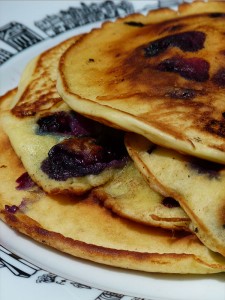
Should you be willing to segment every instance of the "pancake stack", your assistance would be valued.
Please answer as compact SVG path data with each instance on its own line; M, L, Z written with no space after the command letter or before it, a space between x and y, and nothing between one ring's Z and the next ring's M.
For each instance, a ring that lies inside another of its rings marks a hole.
M225 78L225 41L223 43L225 14L225 3L220 2L181 4L177 11L166 9L152 11L145 16L137 14L106 23L86 34L74 37L40 54L29 63L23 73L18 87L1 97L0 108L1 114L0 149L0 218L14 229L44 244L77 257L112 266L148 272L203 274L225 272Z

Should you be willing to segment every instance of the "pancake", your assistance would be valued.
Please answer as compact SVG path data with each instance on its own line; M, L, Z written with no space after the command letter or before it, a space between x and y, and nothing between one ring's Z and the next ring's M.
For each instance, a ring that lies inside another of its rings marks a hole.
M113 216L110 211L100 205L91 194L82 197L78 196L52 195L44 193L39 187L28 185L21 181L19 187L16 182L26 170L12 148L10 143L4 132L0 129L0 182L0 218L14 229L37 241L74 256L107 265L123 268L149 272L205 274L223 272L225 271L225 258L211 251L201 243L194 234L180 232L178 233L142 225L119 217ZM1 103L10 101L12 96L13 92L1 98Z
M220 253L225 257L225 169L224 165L210 162L205 160L198 159L180 154L174 151L154 145L145 138L136 134L129 134L126 138L126 143L128 151L136 163L136 165L139 169L146 177L152 188L160 192L167 197L172 197L177 200L190 218L191 219L190 228L209 249Z
M126 156L122 133L90 120L71 111L69 107L64 103L58 94L56 88L57 67L58 61L61 55L67 48L78 40L81 36L77 36L63 42L51 49L41 54L30 62L24 71L16 94L12 102L11 109L2 114L3 127L8 136L15 151L20 158L27 171L34 181L48 193L66 193L83 194L95 186L105 183L113 176L117 169L125 164L124 156Z
M225 3L220 1L207 3L201 2L180 5L177 12L166 8L150 12L146 15L135 14L116 21L104 23L100 29L95 29L83 37L66 51L60 59L57 88L60 95L72 109L109 125L140 134L144 136L156 144L198 157L225 164L225 103L224 99L225 83L225 46L224 35Z
M168 197L164 197L150 188L148 183L144 179L135 166L133 162L129 162L126 166L119 171L114 178L102 186L96 188L93 192L98 199L103 202L105 207L112 210L116 214L121 216L143 224L175 230L189 230L190 219L189 218L180 206L178 202L173 199Z

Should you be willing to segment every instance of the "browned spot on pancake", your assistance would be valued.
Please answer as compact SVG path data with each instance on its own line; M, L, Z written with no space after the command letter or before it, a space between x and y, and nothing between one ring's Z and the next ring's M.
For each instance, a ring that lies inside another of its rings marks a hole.
M7 212L6 215L6 219L11 226L13 226L14 223L18 222L18 220L16 216L14 214L10 213Z
M51 233L49 231L44 229L40 227L37 227L36 230L37 233L42 236L47 236Z
M225 68L220 68L217 72L217 73L213 75L212 79L214 83L220 87L221 87L225 88Z
M21 118L35 115L42 110L44 110L49 109L62 100L60 97L52 98L48 96L50 95L45 95L38 100L40 101L30 102L32 103L25 102L20 103L17 105L11 110L13 114L17 117Z
M193 99L196 95L196 91L194 89L186 88L174 88L174 89L165 94L165 96L167 96L173 99L178 99L189 100Z
M109 80L107 90L113 90L116 86L122 82L130 86L130 91L136 92L136 94L146 94L151 101L151 96L168 96L175 99L193 99L198 88L186 86L178 86L177 82L179 75L189 80L191 79L202 82L207 80L209 76L208 71L209 67L209 63L206 61L197 57L193 58L185 59L179 56L179 60L173 61L173 68L162 69L162 60L156 49L156 52L151 58L146 58L143 50L146 45L142 45L132 50L125 58L121 57L119 62L119 66L111 67L106 73L113 79ZM101 98L101 96L97 98L99 99L105 98L103 100L111 99L110 95L104 96ZM198 46L189 45L190 49L198 49ZM166 44L163 49L170 46ZM170 90L174 86L174 92ZM163 75L162 71L167 71ZM202 43L200 43L200 48L202 47ZM173 72L178 74L169 74ZM161 63L161 67L157 67Z
M212 119L208 121L205 126L205 130L211 133L221 137L225 137L225 120L220 120Z

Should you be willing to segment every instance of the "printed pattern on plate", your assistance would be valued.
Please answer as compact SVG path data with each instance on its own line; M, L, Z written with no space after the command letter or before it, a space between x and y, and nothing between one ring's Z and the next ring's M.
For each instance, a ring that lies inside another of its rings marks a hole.
M36 284L55 284L63 286L66 285L72 286L76 289L84 289L89 290L90 293L93 292L93 300L146 300L148 299L133 297L129 297L121 294L117 294L112 292L106 291L102 291L86 285L76 282L68 280L57 275L46 271L36 266L21 258L17 255L8 250L0 245L0 268L7 268L11 275L17 276L25 279L32 278ZM96 290L98 291L98 295L96 298Z

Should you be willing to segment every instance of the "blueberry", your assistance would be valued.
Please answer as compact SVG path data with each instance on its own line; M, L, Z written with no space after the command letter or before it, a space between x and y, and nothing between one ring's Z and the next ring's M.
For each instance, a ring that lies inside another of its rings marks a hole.
M184 32L172 35L167 36L149 43L144 49L145 53L145 57L153 57L165 51L167 48L172 47L177 47L181 49L182 51L187 52L195 52L203 48L206 36L205 33L198 31L187 31L189 32Z

